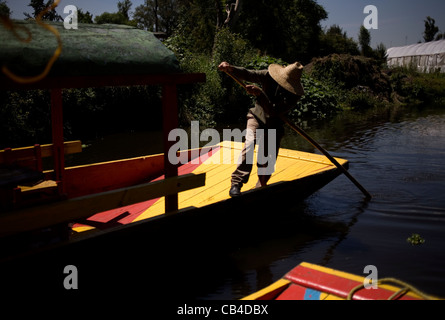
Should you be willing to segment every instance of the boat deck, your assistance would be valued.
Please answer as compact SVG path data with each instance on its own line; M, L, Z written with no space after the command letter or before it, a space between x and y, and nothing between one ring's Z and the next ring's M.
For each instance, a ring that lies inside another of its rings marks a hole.
M236 142L225 141L214 147L207 154L201 154L199 159L194 159L178 167L178 175L207 173L205 186L183 192L178 195L178 204L179 210L191 207L202 207L229 199L229 192L231 175L236 167L236 162L244 144ZM325 171L337 169L325 156L321 155L286 149L280 149L277 160L275 171L268 184L272 185L279 182L291 181ZM99 213L73 226L73 231L82 232L96 228L102 229L118 224L125 224L165 214L165 198L161 197L129 206ZM254 189L257 182L257 168L254 164L248 183L243 186L242 192ZM340 164L345 165L348 160L336 159ZM255 148L254 162L256 164L257 148ZM152 181L161 180L165 176L161 176Z

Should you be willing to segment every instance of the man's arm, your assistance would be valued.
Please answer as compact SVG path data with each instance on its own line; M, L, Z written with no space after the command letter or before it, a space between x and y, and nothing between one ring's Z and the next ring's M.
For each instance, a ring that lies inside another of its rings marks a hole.
M264 78L268 71L264 71L250 70L245 68L233 66L226 62L222 62L218 67L218 69L224 72L229 73L241 80L260 84ZM255 85L246 85L245 87L247 92L252 95L256 96L258 101L263 107L268 114L273 113L273 109L271 106L271 102L263 90L259 87Z
M261 84L263 80L267 73L267 70L251 70L241 67L239 67L231 65L227 62L222 62L217 68L221 71L227 72L242 80L254 83Z

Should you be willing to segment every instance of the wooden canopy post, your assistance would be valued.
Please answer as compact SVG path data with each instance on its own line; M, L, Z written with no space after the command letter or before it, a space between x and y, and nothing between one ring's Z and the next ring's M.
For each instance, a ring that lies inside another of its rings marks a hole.
M63 123L63 117L62 94L62 88L53 88L51 91L51 111L52 133L53 152L54 170L55 175L54 179L60 184L62 194L65 194L64 172L65 168L64 155L64 146Z
M176 142L168 140L168 136L171 130L178 128L178 112L177 89L176 85L172 84L163 84L162 95L163 121L163 137L164 159L164 170L165 178L176 177L178 174L178 168L169 161L168 156L169 149ZM166 213L178 210L178 194L173 194L165 196L165 211Z

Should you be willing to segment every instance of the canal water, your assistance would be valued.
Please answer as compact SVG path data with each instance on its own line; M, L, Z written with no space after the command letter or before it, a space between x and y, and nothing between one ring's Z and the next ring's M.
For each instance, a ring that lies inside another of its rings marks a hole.
M177 257L173 253L168 257L178 273L175 277L187 278L179 298L190 299L239 299L266 286L279 279L295 266L304 261L364 276L364 268L369 265L377 267L379 278L392 277L406 282L427 293L445 297L445 107L395 107L391 109L374 109L361 112L353 111L343 113L333 119L304 124L307 132L334 156L348 159L351 163L349 171L374 197L368 202L358 188L343 174L312 196L290 208L277 207L277 212L270 212L270 226L256 232L246 231L246 235L225 246L224 241L214 248L198 245L188 246L184 255ZM134 156L157 150L153 145L142 144L138 147L138 142L147 141L145 135L135 133L124 138L115 136L110 140L115 152L123 156ZM296 133L288 129L281 147L313 152L318 152ZM91 150L107 150L108 139L94 143L82 153L88 157ZM425 241L416 245L407 240L415 234ZM179 290L181 282L176 278L174 282ZM172 241L184 241L172 235ZM124 149L118 150L120 139ZM103 151L93 153L104 155ZM152 141L161 140L156 136ZM226 230L229 237L232 231ZM97 161L110 159L92 159ZM208 239L202 239L201 245Z
M272 236L232 252L232 267L229 273L221 275L225 282L214 290L200 297L207 299L237 299L262 288L281 277L300 262L304 261L364 276L364 268L370 264L377 268L379 278L392 277L407 282L425 292L445 297L445 108L413 108L373 109L361 113L355 112L345 113L332 120L312 124L305 130L334 156L348 159L351 163L349 171L373 196L372 201L366 201L360 190L343 174L292 210L295 215L302 218L299 222L290 214L279 227L284 232L274 232ZM282 147L311 151L316 151L295 132L287 132ZM415 245L407 239L418 234L425 242ZM305 227L298 226L300 221Z

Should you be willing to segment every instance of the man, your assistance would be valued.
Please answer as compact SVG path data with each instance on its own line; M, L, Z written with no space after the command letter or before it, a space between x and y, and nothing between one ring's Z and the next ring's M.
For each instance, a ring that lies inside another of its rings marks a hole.
M232 66L227 62L223 62L217 67L221 70L234 76L235 78L257 84L258 85L246 85L246 91L250 94L256 96L256 102L254 107L249 110L247 117L247 123L246 138L243 150L241 154L241 160L231 177L231 187L229 193L232 198L241 195L241 189L243 184L247 183L252 169L254 147L259 133L263 133L264 142L259 145L258 155L264 155L270 162L257 161L259 182L258 180L257 187L266 186L269 179L273 171L273 168L284 132L283 122L281 118L294 107L304 92L301 82L301 78L303 67L299 62L284 67L277 64L271 64L266 70L250 70L240 67ZM274 150L269 150L269 142L272 142L272 147L275 146ZM276 141L268 141L269 138ZM258 131L258 129L263 129L263 131Z

